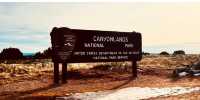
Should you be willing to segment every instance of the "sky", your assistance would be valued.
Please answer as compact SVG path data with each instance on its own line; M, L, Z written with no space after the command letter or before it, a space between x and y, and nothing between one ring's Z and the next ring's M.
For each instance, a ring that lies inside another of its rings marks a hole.
M194 53L199 55L200 51L200 3L186 3L182 2L164 3L149 3L145 2L141 3L137 2L131 3L94 3L71 3L66 3L0 3L0 51L4 48L12 47L19 48L22 52L27 53L32 53L42 51L51 46L50 39L50 33L53 27L65 27L79 29L99 30L114 31L123 31L130 32L134 31L142 33L143 51L153 53L159 53L162 51L166 51L170 53L176 50L183 50L190 54Z

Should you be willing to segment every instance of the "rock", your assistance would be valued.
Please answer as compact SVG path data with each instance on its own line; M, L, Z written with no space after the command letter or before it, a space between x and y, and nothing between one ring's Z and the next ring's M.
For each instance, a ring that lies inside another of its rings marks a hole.
M189 75L196 76L200 76L200 62L198 62L198 63L186 66L180 68L176 68L173 72L173 76L178 77L176 76L181 77Z
M195 73L197 74L193 74L193 76L200 76L200 73Z
M188 75L190 73L185 72L181 72L177 74L181 77Z

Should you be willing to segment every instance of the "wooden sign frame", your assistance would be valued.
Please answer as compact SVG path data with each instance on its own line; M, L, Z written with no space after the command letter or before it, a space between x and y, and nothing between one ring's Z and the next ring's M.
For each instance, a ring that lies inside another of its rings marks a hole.
M54 65L54 83L58 84L60 79L59 78L59 65L61 62L62 66L62 83L66 83L67 75L67 64L70 63L92 62L112 62L127 61L131 61L132 63L132 68L133 78L137 77L137 61L141 60L142 58L142 37L140 33L136 32L125 32L109 31L89 30L71 29L64 27L59 28L55 27L54 27L51 33L50 32L53 54L52 58Z

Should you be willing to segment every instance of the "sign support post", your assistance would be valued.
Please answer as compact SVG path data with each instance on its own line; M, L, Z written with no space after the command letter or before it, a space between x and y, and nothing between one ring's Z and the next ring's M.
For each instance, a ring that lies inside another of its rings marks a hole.
M67 75L66 77L67 73L67 63L62 63L62 83L66 83Z
M132 61L132 72L133 78L137 78L137 62L136 61Z
M59 63L55 63L54 61L54 83L57 84L59 83Z

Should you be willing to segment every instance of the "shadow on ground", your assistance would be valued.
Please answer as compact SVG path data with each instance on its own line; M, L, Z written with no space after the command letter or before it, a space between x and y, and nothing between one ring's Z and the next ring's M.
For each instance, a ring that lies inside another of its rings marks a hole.
M1 93L4 94L10 94L8 95L7 95L2 99L7 100L27 100L29 98L31 100L37 100L39 99L33 99L36 97L29 97L26 99L27 98L22 98L25 96L36 92L40 92L55 88L61 86L61 85L56 84L52 84L46 87L40 88L39 88L31 90L21 92L17 92L9 93L11 92L7 93ZM41 99L38 100L43 100L42 98L47 98L45 97L40 97ZM53 97L48 97L49 99L48 100L52 98L53 99L55 98Z

